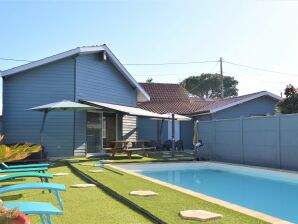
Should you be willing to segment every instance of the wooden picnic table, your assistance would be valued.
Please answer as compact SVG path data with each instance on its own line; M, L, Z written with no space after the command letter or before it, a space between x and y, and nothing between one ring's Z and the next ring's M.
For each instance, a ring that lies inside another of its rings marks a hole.
M148 155L148 150L152 150L156 148L154 147L146 147L145 144L151 142L148 140L130 140L132 141L124 140L118 140L116 141L111 141L112 144L114 144L114 146L109 148L104 148L104 150L109 151L113 154L112 155L113 158L116 153L126 153L128 156L130 160L131 158L131 156L133 152L142 151L144 151L144 153L147 157ZM129 148L128 145L131 141L133 147ZM142 147L136 147L138 143Z

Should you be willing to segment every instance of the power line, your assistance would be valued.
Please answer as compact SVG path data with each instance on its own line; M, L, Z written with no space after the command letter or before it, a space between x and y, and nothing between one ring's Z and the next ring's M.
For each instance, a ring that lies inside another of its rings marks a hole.
M127 63L122 65L131 66L158 66L175 65L180 65L197 64L206 63L210 63L219 62L217 61L210 61L212 60L208 61L209 60L205 61L197 61L181 62L173 62L157 63Z
M10 61L23 62L34 62L32 61L23 59L19 59L7 58L2 58L1 56L0 60Z
M231 62L227 61L222 61L225 63L230 64L236 66L243 67L255 70L263 71L272 73L281 74L293 76L298 76L297 74L290 73L284 72L275 71L267 69L256 67L245 65Z

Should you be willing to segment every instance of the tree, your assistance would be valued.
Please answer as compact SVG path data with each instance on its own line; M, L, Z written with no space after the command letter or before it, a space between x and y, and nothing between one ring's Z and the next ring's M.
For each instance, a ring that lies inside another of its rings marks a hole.
M153 82L153 78L147 78L146 83L152 83Z
M216 98L221 97L221 74L216 74L204 73L198 76L191 76L183 80L180 84L189 92L194 95L196 95L203 98ZM223 78L224 90L224 97L238 96L238 90L236 87L238 84L238 82L234 77L230 76L224 76Z
M277 105L276 110L281 113L286 114L298 113L298 89L296 88L292 85L287 85L287 86L284 91L286 98L278 102Z

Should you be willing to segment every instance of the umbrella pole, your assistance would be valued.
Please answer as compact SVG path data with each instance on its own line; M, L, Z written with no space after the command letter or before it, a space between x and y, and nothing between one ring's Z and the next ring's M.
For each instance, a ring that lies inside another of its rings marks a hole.
M40 143L41 147L43 143L43 132L45 124L46 119L47 117L48 111L45 111L43 116L42 123L40 131ZM42 161L42 151L41 149L40 158Z
M175 156L175 116L176 115L172 114L172 158L176 157Z

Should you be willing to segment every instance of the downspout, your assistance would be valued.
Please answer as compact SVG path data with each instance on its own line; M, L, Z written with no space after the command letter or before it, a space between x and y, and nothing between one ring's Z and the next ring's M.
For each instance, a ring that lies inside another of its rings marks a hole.
M73 115L73 157L75 154L75 139L76 133L75 128L76 130L76 113L74 110ZM78 57L75 57L74 60L74 84L73 101L76 102L76 77L77 79L76 74L77 70L76 68L77 62L76 58Z

